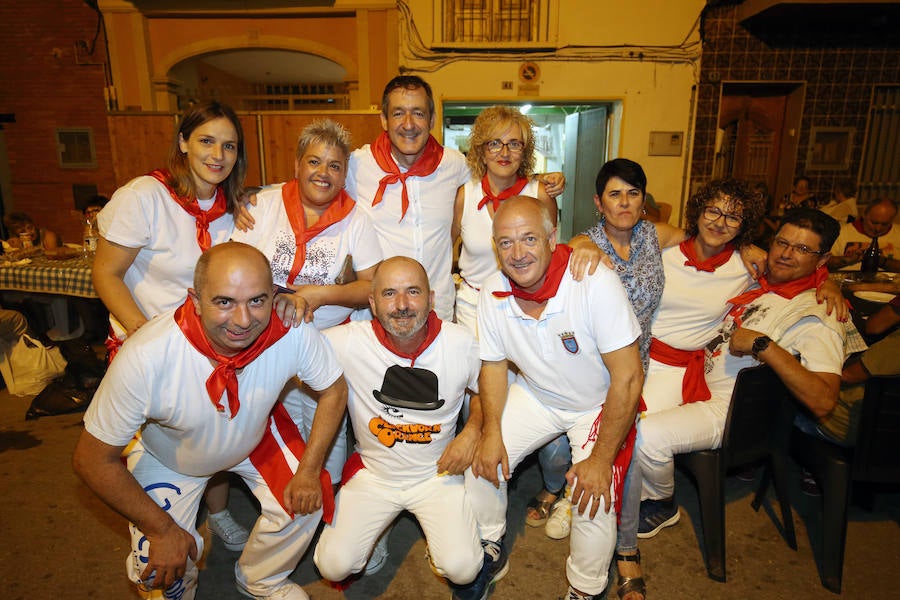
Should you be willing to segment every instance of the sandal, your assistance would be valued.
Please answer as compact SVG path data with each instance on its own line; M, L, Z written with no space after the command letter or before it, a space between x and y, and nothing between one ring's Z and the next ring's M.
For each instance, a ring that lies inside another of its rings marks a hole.
M646 586L643 577L626 577L619 575L617 582L617 589L616 593L619 600L623 600L625 596L631 593L639 593L644 600L646 597ZM617 552L613 553L615 562L633 562L640 565L641 559L639 549L635 555L623 555Z
M547 521L550 515L552 507L558 498L558 495L548 491L543 488L536 496L530 499L527 505L525 523L532 527L538 527L544 525ZM545 500L540 500L541 495L545 498L549 496L553 499Z

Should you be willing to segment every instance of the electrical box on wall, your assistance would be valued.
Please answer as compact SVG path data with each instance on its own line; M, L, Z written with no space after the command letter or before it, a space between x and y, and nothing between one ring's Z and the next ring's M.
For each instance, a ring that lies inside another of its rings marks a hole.
M664 132L656 131L650 133L649 150L647 155L654 156L681 156L682 152L684 132L674 131Z

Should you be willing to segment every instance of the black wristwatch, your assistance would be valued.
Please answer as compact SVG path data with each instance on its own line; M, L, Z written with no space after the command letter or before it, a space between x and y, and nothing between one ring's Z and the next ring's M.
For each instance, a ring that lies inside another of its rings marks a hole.
M756 337L752 345L751 352L754 359L759 360L759 354L767 349L771 341L772 341L770 337L764 335Z

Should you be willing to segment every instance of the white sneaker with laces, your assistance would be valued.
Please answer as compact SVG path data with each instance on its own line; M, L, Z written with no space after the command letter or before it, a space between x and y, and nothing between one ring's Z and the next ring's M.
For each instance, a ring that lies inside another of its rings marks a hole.
M273 593L264 596L260 595L255 595L245 589L239 584L237 586L238 591L244 596L258 600L310 600L310 597L306 593L301 586L291 581L286 581L285 583L274 590Z
M242 551L249 537L249 531L244 527L235 521L227 509L217 513L208 515L207 525L211 532L221 539L225 547L231 551Z
M570 534L571 526L571 503L564 495L554 504L551 510L551 514L545 525L545 532L547 536L553 539L564 539Z
M387 545L389 530L383 533L373 549L364 571L365 576L373 575L379 572L386 564L389 556Z

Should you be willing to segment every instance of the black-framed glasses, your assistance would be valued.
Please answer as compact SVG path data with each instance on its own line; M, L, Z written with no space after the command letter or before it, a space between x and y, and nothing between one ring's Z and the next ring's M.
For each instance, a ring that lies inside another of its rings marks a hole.
M523 141L515 139L505 142L499 139L494 139L484 143L488 151L493 154L499 154L505 146L508 149L510 153L520 153L524 150L525 144Z
M828 250L814 250L803 244L792 244L785 239L780 237L778 237L773 240L773 245L781 251L783 251L789 248L801 255L824 255Z
M725 213L715 206L706 206L704 209L703 214L706 219L711 222L715 222L724 217L726 226L736 228L740 226L743 221L743 217L739 215Z

